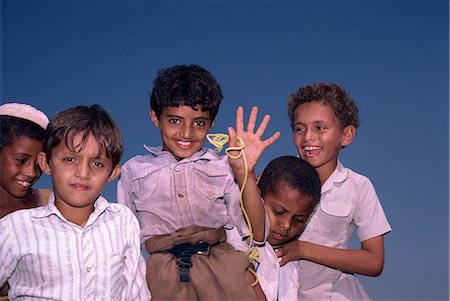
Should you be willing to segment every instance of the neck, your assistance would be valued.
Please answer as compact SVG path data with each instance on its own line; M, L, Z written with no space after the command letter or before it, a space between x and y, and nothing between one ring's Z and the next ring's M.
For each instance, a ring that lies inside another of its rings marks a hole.
M4 216L17 210L23 209L27 209L37 207L40 205L38 197L34 195L33 191L31 189L24 197L20 198L15 197L6 191L2 188L0 188L0 218Z
M89 218L89 217L94 210L94 205L93 203L87 206L83 207L73 207L63 202L59 201L59 203L55 198L55 205L64 217L69 221L83 228L86 224Z
M335 161L335 162L320 166L316 168L317 173L318 172L321 184L322 185L326 182L331 175L333 173L337 166L337 161Z

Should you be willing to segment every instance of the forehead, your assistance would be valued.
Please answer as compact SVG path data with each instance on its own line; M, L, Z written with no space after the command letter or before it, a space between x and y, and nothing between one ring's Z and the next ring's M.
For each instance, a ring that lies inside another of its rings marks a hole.
M305 120L309 121L314 120L312 121L321 120L327 120L338 121L337 117L331 105L323 101L311 101L313 102L308 102L298 105L295 110L295 117L296 121L301 120L299 121Z
M91 132L84 141L83 138L84 132L78 132L68 136L66 141L67 143L66 145L64 138L52 151L56 150L57 151L67 151L79 153L88 153L94 157L99 157L106 156L104 148Z
M28 154L33 155L37 153L42 151L43 146L43 142L35 139L30 138L26 136L17 136L19 137L14 137L11 142L11 143L3 147L0 151L4 151L9 153L12 154Z
M265 204L272 206L279 207L289 212L294 215L308 215L315 204L315 203L312 197L301 194L298 190L294 189L285 183L279 183L274 192L268 192L264 197Z
M173 106L165 107L162 111L162 115L165 116L175 116L185 118L210 118L210 112L208 111L202 111L202 110L201 106L197 105L194 110L191 106L181 105L177 107Z

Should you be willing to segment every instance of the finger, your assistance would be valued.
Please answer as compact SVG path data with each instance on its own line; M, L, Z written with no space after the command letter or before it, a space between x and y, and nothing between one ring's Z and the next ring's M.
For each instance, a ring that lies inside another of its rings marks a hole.
M247 131L253 133L255 126L258 112L258 108L257 106L253 106L250 114L247 127Z
M270 115L266 114L261 122L261 123L258 128L256 132L256 135L261 138L264 133L271 118Z
M265 147L267 147L271 145L277 140L280 138L281 134L281 133L282 132L278 131L275 133L267 139L264 142Z
M286 255L285 257L282 257L278 258L282 260L279 260L279 263L280 267L285 265L288 261L286 258Z
M243 119L244 110L242 106L239 106L236 111L236 132L240 132L243 131L244 127L244 117Z
M233 128L229 127L228 129L229 139L229 145L230 147L234 147L237 146L237 139L236 132Z

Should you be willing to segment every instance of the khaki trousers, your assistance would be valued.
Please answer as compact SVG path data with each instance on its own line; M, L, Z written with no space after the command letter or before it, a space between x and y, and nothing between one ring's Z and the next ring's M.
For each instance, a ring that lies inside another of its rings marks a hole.
M230 244L226 243L226 234L223 228L215 229L196 226L190 226L166 235L155 236L145 242L146 249L151 254L147 260L147 283L152 296L152 301L167 300L251 300L256 300L256 296L254 291L246 277L246 273L250 263L249 259L246 253L234 249ZM170 253L162 252L182 243L195 244L199 241L206 242L213 246L209 255L196 254L192 256L192 266L190 270L190 282L179 282L179 268L176 262L176 257Z

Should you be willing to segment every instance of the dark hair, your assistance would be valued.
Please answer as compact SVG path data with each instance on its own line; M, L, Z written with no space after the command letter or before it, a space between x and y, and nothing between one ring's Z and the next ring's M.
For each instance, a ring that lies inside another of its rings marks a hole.
M332 108L342 127L343 128L352 125L358 128L360 123L359 116L359 111L357 106L342 87L337 84L315 83L300 88L288 97L288 113L290 120L292 129L294 130L295 115L295 111L298 106L305 103L317 101L326 103Z
M316 203L320 200L321 186L320 179L318 174L314 167L312 167L310 163L298 157L292 156L282 156L272 160L264 170L258 183L263 199L266 194L275 192L277 188L280 184L286 184L291 188L297 190L302 195L306 197L311 197Z
M44 141L45 130L40 126L32 121L16 117L5 115L0 115L0 150L6 146L12 144L14 139L24 136L33 139L40 141Z
M72 151L80 147L84 147L90 134L94 136L99 145L99 153L105 151L106 157L112 159L113 166L119 164L123 151L123 140L119 128L105 110L100 105L94 105L90 106L78 106L58 112L51 120L47 128L43 146L48 161L51 156L51 150L58 145L63 140L68 149ZM74 138L78 133L83 133L83 137L81 141L78 145L73 145Z
M159 70L156 77L153 82L153 87L150 99L150 107L155 113L158 120L164 108L169 107L177 107L181 105L189 106L196 110L195 106L200 106L202 111L206 111L210 112L211 120L214 120L218 112L221 101L223 97L220 87L216 80L209 71L198 65L175 65L175 66Z

